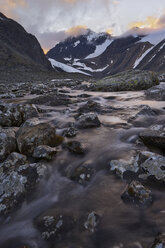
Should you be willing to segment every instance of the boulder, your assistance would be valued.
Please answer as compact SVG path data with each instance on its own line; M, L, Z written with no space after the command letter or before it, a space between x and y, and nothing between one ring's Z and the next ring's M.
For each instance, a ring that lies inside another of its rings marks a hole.
M80 115L77 119L76 125L79 129L92 128L96 127L100 127L101 123L98 117L95 113L88 113L86 114Z
M0 164L0 167L7 168L16 167L24 164L27 163L27 158L26 156L16 152L12 152L3 163Z
M149 89L145 91L146 98L149 99L159 101L165 101L165 85L164 83L160 83L162 84L152 87Z
M152 87L153 86L157 85L159 82L157 75L153 72L149 71L131 70L130 71L126 71L115 75L104 78L94 83L93 84L89 89L93 91L113 92L114 91L130 91L145 90Z
M149 145L157 147L161 149L165 150L165 125L154 125L146 129L142 132L139 135L140 139L142 140L145 145Z
M63 141L63 137L59 136L56 135L56 130L54 126L49 123L40 123L33 126L21 126L16 135L17 137L17 142L19 151L23 154L28 155L32 155L35 148L41 145L47 145L53 147L60 145Z
M54 93L50 93L52 94L48 94L40 96L39 96L35 98L28 100L28 103L35 104L39 104L51 106L55 106L64 105L66 106L71 103L70 99L68 98L69 97L61 94Z
M15 136L16 130L15 128L12 128L8 129L0 129L0 161L6 160L4 159L12 152L16 151L17 149L16 137Z
M51 160L56 153L57 153L57 149L46 145L41 145L37 147L36 147L33 152L33 155L32 156L37 159L44 159Z
M151 205L153 201L153 198L150 190L143 186L140 182L136 181L132 181L127 187L125 191L122 195L121 197L124 202L127 203L135 204L137 206L143 207L147 207Z

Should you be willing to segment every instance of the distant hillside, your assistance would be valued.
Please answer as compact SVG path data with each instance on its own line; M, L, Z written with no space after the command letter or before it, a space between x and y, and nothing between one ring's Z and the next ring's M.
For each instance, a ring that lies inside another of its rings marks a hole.
M4 72L5 71L12 71L16 70L23 71L48 70L52 68L41 47L37 39L31 34L27 33L23 27L19 24L13 20L8 18L1 13L0 14L0 71Z

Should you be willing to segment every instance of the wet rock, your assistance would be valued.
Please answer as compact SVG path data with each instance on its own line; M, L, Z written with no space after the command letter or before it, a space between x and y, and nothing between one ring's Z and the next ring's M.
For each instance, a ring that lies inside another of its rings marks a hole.
M78 109L78 114L81 115L85 113L94 112L100 112L101 110L101 105L98 103L92 100L89 100L89 101Z
M78 182L78 183L83 184L86 182L90 181L91 178L94 172L90 167L82 166L80 166L76 168L75 169L70 176L71 179Z
M63 132L63 136L69 138L75 137L76 136L78 131L77 130L77 129L73 127L70 127L66 128Z
M140 182L136 181L133 181L128 185L126 190L125 191L122 195L121 197L125 203L129 203L134 204L141 207L147 207L152 204L153 200L153 198L150 190L143 186Z
M159 82L157 75L153 72L148 71L132 70L131 71L127 71L117 74L116 75L107 77L94 83L93 84L89 89L95 91L103 91L107 92L120 91L126 91L143 90L147 89L153 86L158 84Z
M136 158L137 153L135 153L135 154L131 156L131 157L126 160L122 159L116 160L111 160L110 163L110 170L114 172L115 172L116 175L122 178L123 178L124 173L127 171L129 171L137 173L139 169L139 166L137 162L138 158Z
M98 116L94 113L87 113L89 114L84 114L79 116L77 119L76 126L81 129L89 128L100 127L101 123L99 119L98 120Z
M165 99L165 85L164 83L159 85L158 85L151 88L145 91L146 98L148 99L160 101L164 101Z
M137 157L138 162L139 166L139 178L145 180L149 178L155 179L156 180L160 182L165 182L165 157L154 153L148 152L141 152Z
M34 189L39 179L44 173L46 169L45 167L39 164L24 164L19 166L17 163L15 166L9 166L8 169L5 165L0 167L1 171L0 176L0 213L7 214L11 212L22 203L26 196L29 192Z
M141 132L139 136L141 140L142 140L145 145L148 145L157 147L161 149L165 150L165 126L163 125L154 125L152 126L147 129L146 129L142 132Z
M78 141L70 141L65 143L64 142L63 147L68 149L71 153L79 154L81 155L85 154L86 150L84 146Z
M33 152L33 155L32 156L37 159L44 159L51 160L56 153L57 153L57 149L55 148L50 147L46 145L41 145L37 147L36 147Z
M14 126L18 127L25 121L30 118L39 116L38 111L35 105L29 105L31 104L24 105L20 104L11 104L1 103L0 106L0 125L4 127L9 127Z
M68 234L73 228L75 223L75 220L70 215L66 214L52 213L51 215L47 215L43 214L34 220L36 226L39 230L41 233L42 238L46 240L53 241L62 236L64 236Z
M16 151L17 149L16 139L15 134L16 130L12 128L8 129L0 129L0 161L2 161L12 152Z
M17 142L19 151L23 154L28 155L32 155L35 148L41 145L47 145L52 147L60 145L63 141L63 137L59 136L56 135L56 130L53 125L52 125L49 123L40 123L33 126L23 126L18 130L17 135Z
M85 229L86 229L91 232L93 233L93 231L94 233L99 223L99 214L98 216L95 212L91 212L88 216L87 220L84 224Z
M161 234L160 234L156 237L154 242L151 248L165 248L165 234L163 233Z

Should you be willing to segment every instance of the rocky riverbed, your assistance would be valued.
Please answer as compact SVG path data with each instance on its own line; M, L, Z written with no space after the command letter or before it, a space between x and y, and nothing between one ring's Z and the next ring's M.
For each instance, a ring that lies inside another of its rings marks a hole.
M51 80L43 82L26 82L10 84L2 83L0 85L0 219L0 247L5 248L114 248L156 248L165 247L165 156L165 103L164 99L165 91L165 82L146 91L91 92L91 82L68 80Z

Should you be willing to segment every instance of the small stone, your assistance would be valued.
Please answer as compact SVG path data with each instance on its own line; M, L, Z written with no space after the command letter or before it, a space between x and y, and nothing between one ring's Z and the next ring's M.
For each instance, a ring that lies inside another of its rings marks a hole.
M88 216L87 220L84 224L85 229L86 229L91 232L93 232L91 233L95 232L96 228L98 225L99 221L99 217L95 212L91 212Z

